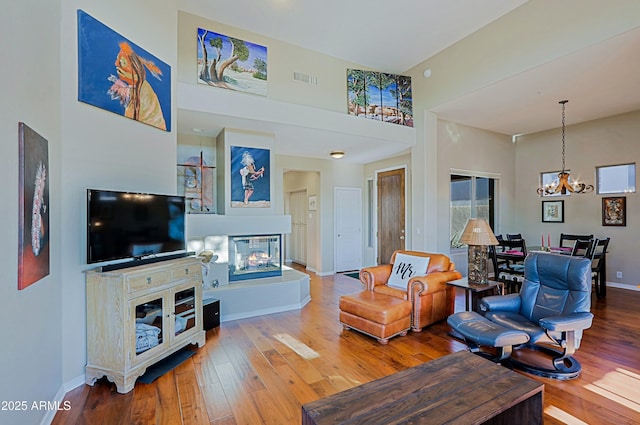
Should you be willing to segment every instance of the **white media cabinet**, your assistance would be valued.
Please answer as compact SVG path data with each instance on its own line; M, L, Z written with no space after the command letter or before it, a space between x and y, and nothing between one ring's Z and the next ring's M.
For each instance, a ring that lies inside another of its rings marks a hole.
M87 324L87 363L85 371L85 380L88 385L93 385L97 379L105 376L116 385L118 393L126 393L132 390L138 377L144 373L149 366L189 344L196 344L201 348L205 343L206 334L203 329L202 286L202 271L200 259L188 257L104 272L93 270L86 272Z

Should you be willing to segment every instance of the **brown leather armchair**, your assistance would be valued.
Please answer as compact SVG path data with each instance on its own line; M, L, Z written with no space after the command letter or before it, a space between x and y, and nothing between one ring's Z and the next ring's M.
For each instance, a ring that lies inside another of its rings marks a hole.
M360 280L368 290L408 300L412 303L412 314L411 327L413 332L419 332L425 327L431 324L444 319L454 313L455 293L455 287L447 285L447 282L459 279L463 276L455 269L455 265L447 255L414 251L398 250L393 253L389 264L363 268L360 272ZM415 276L408 281L406 290L388 286L387 282L392 272L395 259L398 253L417 256L430 257L427 274L423 276Z

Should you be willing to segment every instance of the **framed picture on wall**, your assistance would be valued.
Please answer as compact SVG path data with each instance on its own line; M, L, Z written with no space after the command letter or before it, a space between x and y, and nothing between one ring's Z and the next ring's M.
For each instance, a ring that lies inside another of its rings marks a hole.
M19 207L18 274L18 289L22 290L50 274L50 232L49 209L49 179L48 141L25 123L19 122Z
M626 226L626 197L604 197L602 200L602 226Z
M270 160L270 151L267 149L235 146L231 146L231 173L230 177L231 185L231 208L270 208L270 172L269 168Z
M312 195L308 197L308 210L311 211L316 211L317 209L317 197L316 195Z
M78 97L79 101L166 131L171 131L171 67L157 57L83 11L78 9L77 14L78 53Z
M559 200L557 201L542 201L542 222L549 222L564 223L564 200Z

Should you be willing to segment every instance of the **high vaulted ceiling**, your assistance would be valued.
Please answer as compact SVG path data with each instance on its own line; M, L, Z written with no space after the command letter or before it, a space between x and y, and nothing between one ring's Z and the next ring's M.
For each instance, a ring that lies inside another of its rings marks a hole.
M328 0L320 1L298 0L181 0L181 10L305 48L382 71L401 74L525 3L528 0L401 0L397 2L378 2L374 0ZM440 118L508 135L526 134L560 127L560 108L555 97L559 93L571 101L567 106L567 125L640 109L640 27L633 30L536 67L433 108ZM272 126L271 130L282 134L279 141L279 153L326 158L326 147L318 146L316 136L307 144L298 136L288 142L285 129ZM346 140L356 162L369 162L390 155L389 150L374 151L367 140ZM180 111L177 131L189 131L190 127L197 126L197 120ZM225 125L218 119L209 119L209 125ZM249 128L259 123L242 122ZM265 122L257 126L264 130ZM186 121L181 125L180 116Z

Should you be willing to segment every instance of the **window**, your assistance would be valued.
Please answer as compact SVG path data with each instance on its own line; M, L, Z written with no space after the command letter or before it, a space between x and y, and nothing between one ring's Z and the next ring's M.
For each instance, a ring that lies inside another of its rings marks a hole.
M461 242L460 244L459 239L463 232L469 218L484 218L488 222L492 229L494 229L494 203L495 181L493 178L466 175L452 174L451 179L450 224L450 238L451 248L460 248L465 246Z
M635 163L625 164L620 165L596 167L597 191L598 194L627 193L632 193L636 191L635 182Z

